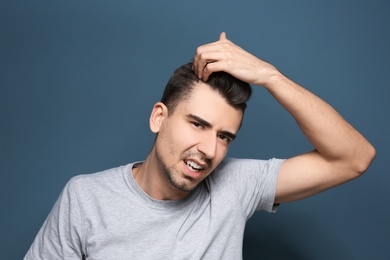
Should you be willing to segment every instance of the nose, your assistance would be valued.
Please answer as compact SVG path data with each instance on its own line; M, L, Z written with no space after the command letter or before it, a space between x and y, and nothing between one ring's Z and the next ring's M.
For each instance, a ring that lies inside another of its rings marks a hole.
M204 139L200 142L198 144L197 148L199 152L203 153L206 157L208 159L212 159L215 157L217 149L217 136L216 136L212 134L208 134L208 137L204 136Z

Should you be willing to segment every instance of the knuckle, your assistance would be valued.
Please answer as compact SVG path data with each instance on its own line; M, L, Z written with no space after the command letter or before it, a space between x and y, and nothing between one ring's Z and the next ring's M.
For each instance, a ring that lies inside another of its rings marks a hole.
M200 56L202 53L202 48L201 47L197 47L196 51L196 55Z
M204 59L205 57L205 53L204 52L200 52L198 56L199 56L200 59Z
M223 47L229 49L231 46L230 42L224 42L223 45Z

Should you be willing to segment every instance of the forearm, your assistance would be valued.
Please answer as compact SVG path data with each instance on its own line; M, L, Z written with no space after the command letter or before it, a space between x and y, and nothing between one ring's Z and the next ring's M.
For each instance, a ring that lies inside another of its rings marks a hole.
M342 118L340 114L324 101L312 93L287 78L278 72L273 72L268 81L263 84L264 86L273 96L294 118L305 135L322 157L326 160L332 162L345 164L353 170L360 173L364 172L371 162L375 154L375 150L367 140L346 121Z

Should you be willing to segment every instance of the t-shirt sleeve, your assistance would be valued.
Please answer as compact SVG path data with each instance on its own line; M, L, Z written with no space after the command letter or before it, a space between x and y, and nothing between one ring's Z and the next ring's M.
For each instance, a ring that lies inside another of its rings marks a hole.
M63 190L32 244L24 259L26 260L39 259L82 259L82 239L83 235L81 222L83 221L78 199L71 179Z
M236 159L228 158L222 162L218 169L218 181L222 181L229 188L227 188L242 209L242 210L248 220L256 210L260 210L270 212L276 212L278 205L274 205L278 176L282 163L285 161L281 159L260 160L248 159Z

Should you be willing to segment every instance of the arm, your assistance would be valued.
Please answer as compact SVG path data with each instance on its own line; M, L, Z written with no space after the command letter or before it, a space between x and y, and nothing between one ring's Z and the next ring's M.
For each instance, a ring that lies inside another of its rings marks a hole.
M218 71L224 71L238 78L251 84L264 86L279 103L292 115L305 135L315 148L315 150L286 160L282 167L279 175L275 203L279 203L303 199L358 177L366 170L375 156L375 148L356 130L347 122L328 104L318 97L281 74L274 66L259 59L226 39L226 35L222 32L219 41L201 46L197 50L194 60L194 70L198 77L206 81L211 73Z

